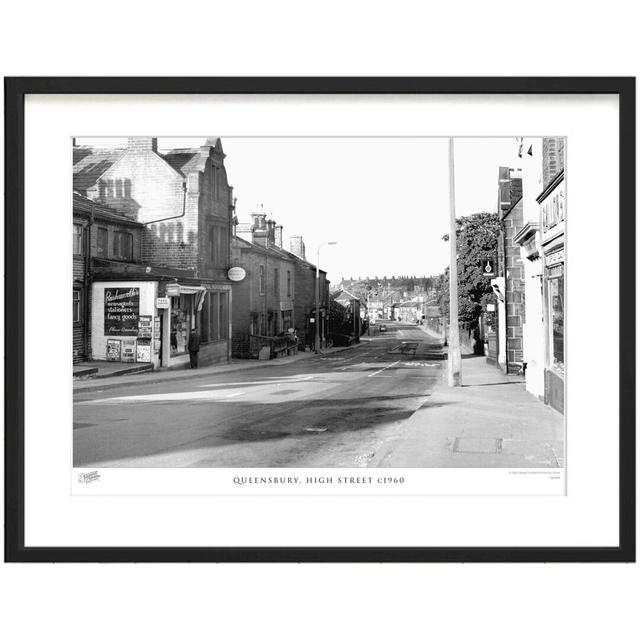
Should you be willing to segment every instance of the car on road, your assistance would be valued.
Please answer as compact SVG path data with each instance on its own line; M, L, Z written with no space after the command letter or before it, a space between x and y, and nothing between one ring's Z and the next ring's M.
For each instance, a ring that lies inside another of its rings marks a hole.
M387 331L387 328L385 324L381 324L379 327L379 331L382 333Z

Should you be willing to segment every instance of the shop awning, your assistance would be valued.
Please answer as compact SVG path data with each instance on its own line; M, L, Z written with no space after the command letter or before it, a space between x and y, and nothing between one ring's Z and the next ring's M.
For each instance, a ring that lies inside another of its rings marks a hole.
M201 293L205 293L207 289L203 286L198 286L178 284L172 284L166 284L166 295L170 297L174 296L185 295L191 295Z

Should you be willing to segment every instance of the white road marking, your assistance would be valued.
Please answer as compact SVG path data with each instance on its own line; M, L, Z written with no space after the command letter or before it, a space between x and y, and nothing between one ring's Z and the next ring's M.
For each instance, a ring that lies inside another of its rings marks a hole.
M372 377L377 375L383 371L398 364L401 361L396 361L377 371L369 375L368 377Z
M229 394L224 397L229 398L230 398L242 395L244 395L244 392L238 392L230 394Z

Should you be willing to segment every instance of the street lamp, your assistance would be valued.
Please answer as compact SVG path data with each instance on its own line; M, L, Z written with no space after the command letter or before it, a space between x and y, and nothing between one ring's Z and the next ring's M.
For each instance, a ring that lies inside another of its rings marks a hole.
M320 249L326 245L335 245L338 243L333 241L327 242L320 245L317 250L316 268L315 291L315 331L314 350L317 355L320 349L320 340L319 323L320 319L319 300L319 273Z

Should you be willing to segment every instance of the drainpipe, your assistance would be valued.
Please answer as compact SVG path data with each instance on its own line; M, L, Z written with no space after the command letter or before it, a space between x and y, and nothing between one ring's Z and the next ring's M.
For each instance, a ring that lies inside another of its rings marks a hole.
M89 222L85 239L85 255L84 286L83 315L84 324L83 331L84 335L85 355L88 359L92 359L92 351L89 342L89 324L90 320L89 313L90 309L89 300L90 291L89 288L92 281L91 241L91 233L94 222L94 204L92 201L89 218Z
M182 213L178 215L163 218L143 223L145 226L147 225L180 218L184 217L186 213L186 204L187 184L186 179L183 183L183 204Z

